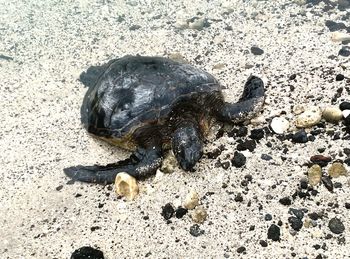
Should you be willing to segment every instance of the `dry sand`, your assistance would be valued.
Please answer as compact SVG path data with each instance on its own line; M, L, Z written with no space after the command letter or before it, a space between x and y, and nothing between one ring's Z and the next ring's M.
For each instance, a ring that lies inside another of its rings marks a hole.
M346 177L335 179L343 185L330 194L324 186L316 187L320 194L307 199L296 198L289 207L280 204L279 199L293 194L307 171L305 164L318 148L326 148L324 153L335 159L346 159L341 152L350 142L344 139L332 140L332 135L322 134L306 144L292 144L287 141L281 142L275 137L261 140L253 152L246 152L247 164L239 169L232 166L227 170L215 166L216 161L204 157L197 167L195 173L186 173L179 169L171 174L159 175L140 183L140 195L132 203L117 198L112 187L76 183L70 186L62 169L74 165L105 164L126 157L128 153L91 138L80 125L80 106L86 89L78 80L79 74L90 66L128 54L168 56L178 52L189 62L215 75L226 88L227 99L237 100L247 77L252 74L261 75L267 86L267 98L263 116L267 120L284 110L288 119L293 117L291 107L296 104L329 105L339 87L345 88L335 104L349 99L349 80L335 81L335 77L339 72L350 78L348 57L337 56L342 44L332 42L325 21L331 20L349 25L349 8L340 11L335 1L334 7L324 9L324 3L309 6L301 1L229 1L223 5L220 1L84 1L13 1L1 0L0 5L0 78L2 126L0 134L1 155L0 194L0 258L68 258L75 249L87 245L102 249L106 258L224 258L307 258L344 258L348 256L350 245L350 211L343 206L349 199L350 186ZM191 189L198 191L209 218L199 227L206 232L197 238L188 233L193 223L189 215L167 224L161 215L161 209L168 201L179 206ZM306 209L310 212L324 212L323 218L316 221L316 225L293 233L288 222L288 208ZM207 152L223 144L226 149L220 156L221 161L229 161L236 148L236 139L224 135L219 140L211 138L206 147ZM178 28L184 20L196 17L206 17L210 25L200 30ZM344 233L327 238L329 219L337 216L345 225ZM275 242L267 238L267 227L282 220L280 241ZM259 46L265 53L256 57L250 50L251 46ZM241 186L241 182L248 173L254 178L247 187ZM268 121L258 126L249 125L248 130L268 126ZM261 160L261 154L270 154L272 161ZM233 199L241 192L244 200L240 203ZM237 249L243 245L247 250L239 255ZM259 240L266 240L269 246L261 247ZM325 125L340 132L341 126ZM267 213L272 215L272 221L264 221ZM291 74L296 74L296 80L287 80ZM272 142L272 147L266 146L267 142ZM285 146L290 150L283 154Z

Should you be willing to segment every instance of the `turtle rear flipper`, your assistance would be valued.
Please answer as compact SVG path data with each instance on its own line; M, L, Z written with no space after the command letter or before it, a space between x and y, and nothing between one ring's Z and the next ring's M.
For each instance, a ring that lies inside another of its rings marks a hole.
M95 166L81 166L81 165L73 167L65 168L64 173L69 177L76 181L92 183L107 184L114 183L116 175L121 172L124 172L136 178L143 178L150 175L154 174L159 166L161 165L162 157L160 148L155 147L151 147L146 149L140 148L133 154L128 159L120 161L116 163L109 164L105 166L93 165Z
M245 84L243 93L241 97L237 103L225 103L221 110L219 110L218 118L224 121L236 123L251 119L262 109L264 103L265 97L264 83L261 79L255 76L250 76Z

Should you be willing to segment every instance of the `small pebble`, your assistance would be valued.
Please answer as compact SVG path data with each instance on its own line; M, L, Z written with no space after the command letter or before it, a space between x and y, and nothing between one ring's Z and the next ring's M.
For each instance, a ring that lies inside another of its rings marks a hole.
M332 164L328 170L329 177L336 178L340 176L345 176L347 175L347 171L343 164L339 162L336 162Z
M261 157L261 159L268 161L272 160L273 159L272 156L266 154L262 154Z
M312 166L308 169L308 181L311 186L315 186L319 184L321 181L322 175L322 171L321 167L317 164L316 164Z
M294 134L293 134L292 138L292 142L297 143L304 143L308 142L307 132L306 134L305 130L301 130L299 131Z
M255 55L262 55L264 52L261 48L254 46L252 47L251 48L251 53Z
M303 189L307 189L308 187L308 180L306 178L302 178L300 181L300 188Z
M187 214L188 210L188 209L180 207L176 209L175 214L176 218L180 219L181 218L185 215Z
M298 115L304 112L306 108L305 109L305 105L299 104L297 104L293 106L293 110L292 110L295 115Z
M231 161L232 165L238 168L239 168L245 165L246 161L246 158L242 153L235 151L233 159Z
M304 212L300 209L298 209L290 208L289 211L290 214L294 214L297 218L302 219L304 216Z
M71 256L70 259L104 259L104 257L103 252L99 250L88 246L84 246L74 251Z
M331 177L325 176L323 177L322 178L322 182L327 189L328 191L333 192L334 187L332 182L330 178Z
M265 218L265 221L271 221L272 219L272 215L270 214L266 214L264 218Z
M345 78L343 74L337 74L336 77L336 81L341 81Z
M350 47L346 46L344 46L339 50L338 54L339 56L348 57L350 56Z
M314 220L318 220L320 217L318 213L314 212L310 213L308 215L310 219Z
M286 197L282 198L278 201L283 205L288 206L292 204L290 203L292 203L290 198L289 197Z
M332 158L327 156L321 155L315 155L311 157L310 160L312 162L315 164L319 165L319 166L323 167L327 166L330 161L331 163Z
M118 195L126 197L129 201L133 200L138 194L139 192L139 188L137 184L137 182L135 178L126 173L121 172L117 174L115 181L116 192Z
M292 229L296 230L294 231L299 231L302 227L303 226L303 222L301 221L302 220L296 217L290 217L289 216L288 221L291 225Z
M337 218L332 218L329 222L328 226L332 233L333 232L335 234L340 234L344 232L345 228L345 227L341 220Z
M197 237L204 234L205 231L200 229L200 226L198 224L194 224L194 225L190 227L190 234L195 237Z
M266 241L262 240L260 240L259 243L262 247L267 247L268 245Z
M197 192L193 190L186 196L186 198L184 202L184 207L187 209L194 209L199 203L199 196Z
M250 138L258 141L264 137L264 130L262 129L253 129L251 132L250 136L249 136Z
M320 108L316 106L313 106L304 111L304 112L296 117L295 123L296 127L301 128L308 128L315 125L319 123L322 117L322 113Z
M178 164L176 158L173 153L174 152L169 152L165 157L162 162L162 164L160 170L165 173L173 173L176 169L178 166Z
M274 224L273 224L269 227L268 232L268 239L270 239L274 241L279 241L280 239L280 227Z
M193 221L196 223L202 224L206 219L207 218L207 214L206 210L202 207L200 207L196 208L192 213L191 216Z
M334 123L338 123L342 118L343 117L342 112L339 108L335 107L327 107L323 110L322 115L322 117L328 122Z
M272 119L270 126L273 131L274 132L278 134L282 134L286 132L287 131L289 127L289 122L284 118L280 117L276 117Z
M238 253L242 253L246 251L246 248L242 246L243 247L239 247L237 250Z
M256 147L256 143L255 140L248 140L248 139L238 144L236 148L237 148L238 151L250 150L248 151L253 152Z
M162 211L161 214L165 220L168 220L174 215L175 211L171 203L167 203L166 205L162 207Z
M343 110L341 111L346 110L350 110L350 102L342 102L339 106L340 110Z

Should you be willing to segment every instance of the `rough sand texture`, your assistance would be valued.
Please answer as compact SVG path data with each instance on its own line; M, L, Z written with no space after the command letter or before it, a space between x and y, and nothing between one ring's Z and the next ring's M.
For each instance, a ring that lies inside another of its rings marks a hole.
M237 100L246 79L251 73L261 76L267 84L267 102L263 113L266 123L257 127L268 126L268 120L284 110L288 119L293 117L291 107L296 104L304 103L322 106L329 105L338 88L343 86L344 90L335 104L350 97L344 87L349 87L349 80L334 81L336 74L341 73L350 78L349 59L338 55L342 43L331 43L329 30L325 25L326 20L340 21L349 27L349 9L341 11L336 7L323 10L324 4L308 7L300 1L229 1L228 8L219 1L81 1L4 1L0 1L0 54L14 59L0 58L0 106L2 117L0 136L1 153L0 194L0 258L69 258L74 250L84 245L99 247L107 258L136 258L148 256L152 258L293 258L314 258L320 254L329 258L346 258L350 248L350 211L343 206L349 199L350 188L346 176L335 179L343 185L330 194L324 186L317 186L318 195L307 199L295 198L290 206L280 204L279 199L293 194L307 171L306 163L311 155L318 154L317 148L326 147L325 153L335 159L345 159L342 149L350 144L344 139L332 140L332 135L322 134L306 144L292 144L287 141L281 142L274 136L261 140L252 153L246 152L247 162L242 169L215 167L216 161L204 157L193 173L186 173L178 169L172 174L159 175L140 183L140 194L134 202L128 202L117 198L111 187L76 183L70 186L62 170L71 165L115 162L129 154L90 137L80 124L80 105L86 89L78 80L79 74L93 64L99 64L116 57L131 54L168 56L173 53L179 53L192 64L202 68L215 75L226 88L227 99ZM188 229L194 224L188 214L182 219L172 219L168 225L161 215L161 207L169 202L179 206L191 189L196 189L208 214L208 219L199 227L206 232L198 237L191 236ZM291 235L288 210L292 208L304 208L311 212L324 212L325 216L316 222L317 226L308 228L304 227L296 234ZM212 137L206 147L207 152L223 144L226 149L220 156L221 161L229 161L236 148L236 140L225 135L217 140ZM207 18L210 26L199 30L176 28L176 22L196 16ZM324 239L329 232L328 221L336 215L345 225L344 233ZM281 242L267 240L267 228L281 219ZM265 53L257 57L250 52L251 46L259 46ZM248 173L254 178L247 187L241 186L241 182ZM264 152L274 158L268 162L260 158ZM326 123L326 127L341 132L341 127ZM235 202L236 193L242 193L243 202ZM245 253L237 254L237 247L246 247ZM259 240L267 241L268 247L261 247ZM272 215L272 221L264 221L267 213ZM288 81L291 74L297 74L296 80ZM137 30L129 30L133 25L140 25ZM290 150L286 153L282 153L285 146ZM254 224L255 230L248 230ZM269 141L272 147L265 145Z

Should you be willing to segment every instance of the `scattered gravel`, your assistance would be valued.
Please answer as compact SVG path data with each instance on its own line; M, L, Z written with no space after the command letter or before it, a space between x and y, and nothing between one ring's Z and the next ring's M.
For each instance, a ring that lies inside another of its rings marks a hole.
M197 224L194 224L194 225L190 227L190 233L192 236L197 237L202 235L206 232L203 230L199 228L201 227Z
M172 204L171 203L167 203L166 205L162 207L162 211L161 214L165 220L169 220L174 215L175 211Z
M345 227L341 220L338 218L334 218L330 219L330 220L328 224L329 229L335 234L340 234L344 232L345 231Z
M275 241L279 241L280 239L280 235L281 235L280 231L280 227L274 224L272 224L268 229L268 231L267 238L272 240Z
M88 246L84 246L74 251L72 255L71 254L71 259L104 259L104 255L102 251L99 250Z

